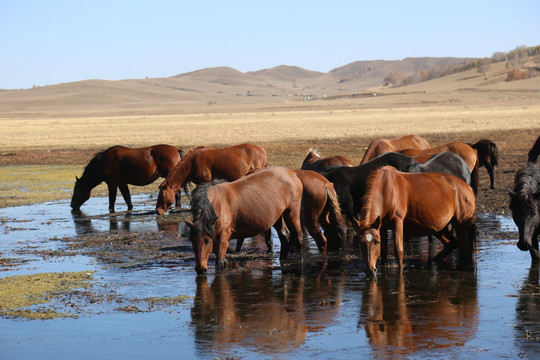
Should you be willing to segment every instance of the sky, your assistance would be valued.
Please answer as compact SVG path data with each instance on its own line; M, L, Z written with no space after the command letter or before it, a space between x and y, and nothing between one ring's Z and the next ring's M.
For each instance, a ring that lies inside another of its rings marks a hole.
M286 65L298 66L309 70L326 72L358 60L398 60L408 57L490 57L494 52L512 50L519 46L540 46L540 0L454 0L318 1L299 1L291 0L256 1L154 0L150 1L98 0L87 1L77 0L0 0L0 89L21 89L91 79L113 80L166 77L210 67L227 66L246 72Z

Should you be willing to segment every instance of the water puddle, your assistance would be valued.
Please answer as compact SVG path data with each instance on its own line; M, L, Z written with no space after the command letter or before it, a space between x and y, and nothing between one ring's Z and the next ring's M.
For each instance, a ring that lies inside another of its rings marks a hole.
M478 214L479 240L474 271L456 271L450 262L448 268L427 266L426 261L438 248L424 239L411 240L407 245L407 266L402 274L394 266L382 270L375 281L365 277L358 251L354 249L323 261L311 240L306 258L281 264L278 259L279 241L275 239L274 255L268 258L262 238L246 239L242 253L229 255L230 270L217 276L211 266L208 277L197 277L183 221L184 211L158 218L153 212L156 199L143 194L134 196L134 213L108 214L106 198L91 198L82 208L83 214L73 215L68 202L51 202L29 206L0 209L0 278L50 272L93 271L92 287L53 301L50 306L61 308L78 317L36 321L0 317L0 351L2 359L34 358L49 359L70 359L86 354L92 358L239 358L283 358L316 359L360 357L369 358L536 358L540 352L540 301L539 268L531 268L530 255L515 247L517 231L510 217Z

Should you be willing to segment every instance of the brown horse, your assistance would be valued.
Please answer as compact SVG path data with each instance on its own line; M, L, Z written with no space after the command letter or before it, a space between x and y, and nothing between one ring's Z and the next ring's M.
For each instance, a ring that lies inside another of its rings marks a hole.
M159 177L166 177L173 168L180 162L183 152L175 147L168 145L155 145L153 146L133 149L121 146L114 146L95 155L85 168L81 179L77 177L71 202L71 207L75 210L79 210L82 204L89 199L91 190L103 182L107 183L109 195L109 211L113 213L118 187L128 207L129 212L133 207L128 185L144 186L152 183Z
M338 199L332 183L323 176L312 170L294 170L302 183L303 188L302 199L302 214L301 216L302 224L315 241L320 252L325 254L329 251L339 250L341 244L345 237L344 226L344 221ZM240 251L243 243L243 239L238 239L236 246L236 252ZM268 232L265 232L265 238L268 245ZM324 229L324 235L319 228L319 225ZM271 252L271 245L267 246Z
M452 142L444 145L422 150L413 148L400 150L399 152L414 158L415 161L422 163L428 160L435 155L442 152L452 152L460 156L467 164L471 173L471 186L475 194L477 194L479 179L478 173L479 171L479 160L477 151L467 144L462 142Z
M395 256L401 269L403 260L403 235L420 236L435 235L443 242L444 248L436 257L442 259L459 245L460 263L471 264L475 231L474 227L475 215L475 197L471 188L462 180L452 175L444 173L402 173L389 165L373 172L368 179L367 190L363 200L364 204L361 220L355 220L355 229L363 251L367 274L376 274L376 264L381 251L381 241L387 242L387 238L381 238L380 231L382 226L391 229L394 243ZM456 232L457 240L454 239L448 228L449 223Z
M219 148L214 148L203 146L190 150L182 160L169 174L159 187L159 191L156 210L160 214L165 214L174 202L176 193L188 182L192 182L196 184L200 184L209 182L214 179L223 179L228 181L232 181L240 178L258 169L265 167L267 163L266 151L257 145L249 144L239 144L241 145Z
M430 147L429 142L425 139L417 135L408 135L399 138L391 139L386 139L382 138L378 139L372 141L368 147L360 163L363 164L371 160L384 153L389 152L398 152L404 149L412 148L417 149L429 149Z
M212 251L216 254L216 270L223 270L227 264L225 257L230 238L241 239L247 237L251 237L262 233L275 226L281 241L281 248L280 259L286 259L291 245L296 246L302 251L300 214L301 216L302 183L293 170L282 167L267 167L233 182L207 183L199 186L192 192L191 209L193 216L193 222L186 220L186 224L190 227L189 237L193 245L196 261L196 270L199 275L206 272L208 259ZM284 221L290 234L288 240L282 232L282 221Z
M350 160L345 157L340 155L330 156L322 156L314 149L310 149L308 154L302 163L301 170L312 170L319 173L327 170L330 168L340 166L353 166L353 164Z
M477 151L479 162L479 167L484 166L489 174L490 180L490 189L494 189L494 184L495 180L494 175L494 167L498 165L498 147L495 143L490 140L486 139L482 139L477 142L473 144L467 144Z

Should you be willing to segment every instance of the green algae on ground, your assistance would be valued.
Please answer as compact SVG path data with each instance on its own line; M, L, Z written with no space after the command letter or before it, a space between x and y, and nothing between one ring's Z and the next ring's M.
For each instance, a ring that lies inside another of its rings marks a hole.
M45 304L61 296L69 293L75 289L91 287L89 281L93 279L93 273L89 271L82 272L56 273L42 273L9 277L0 279L0 316L7 317L22 317L30 319L49 319L61 317L72 317L73 315L58 312L51 309L42 308L28 309L30 307L41 304Z

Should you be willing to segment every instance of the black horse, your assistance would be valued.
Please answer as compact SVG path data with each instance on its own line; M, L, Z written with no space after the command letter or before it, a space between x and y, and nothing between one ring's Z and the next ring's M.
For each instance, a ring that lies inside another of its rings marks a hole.
M391 166L402 172L444 172L449 173L460 178L471 186L471 176L469 168L463 159L459 156L453 153L447 152L436 154L423 164L416 162L413 158L403 154L394 152L387 152L363 164L352 167L336 167L322 173L329 181L333 183L342 209L345 213L349 221L354 224L354 220L361 211L362 207L362 197L365 195L367 179L373 171L386 166Z
M498 160L499 154L498 147L495 143L490 140L486 139L482 139L474 144L468 144L473 148L477 150L478 157L479 163L479 167L484 166L489 174L490 180L490 189L494 189L494 167L498 165ZM540 141L539 143L539 153L540 151Z
M528 165L531 165L538 162L538 158L540 155L540 135L531 149L528 154Z
M523 251L529 250L533 262L540 262L540 256L538 240L540 233L540 164L532 164L521 169L515 174L514 189L508 190L510 197L510 208L512 212L513 219L519 230L519 240L517 244L518 248Z

